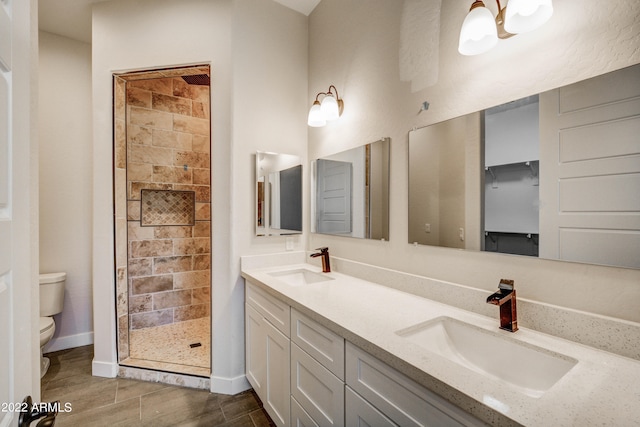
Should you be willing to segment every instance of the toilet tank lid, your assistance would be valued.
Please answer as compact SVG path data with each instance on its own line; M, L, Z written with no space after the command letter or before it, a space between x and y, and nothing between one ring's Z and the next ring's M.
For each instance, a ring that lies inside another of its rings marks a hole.
M58 272L56 273L48 273L40 274L39 277L39 283L42 284L53 283L65 280L66 278L66 273L64 272Z

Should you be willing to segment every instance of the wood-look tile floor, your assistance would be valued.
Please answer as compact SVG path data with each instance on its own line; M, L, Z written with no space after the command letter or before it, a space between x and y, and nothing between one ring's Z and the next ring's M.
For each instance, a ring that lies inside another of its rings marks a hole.
M41 402L61 401L63 408L66 402L71 404L72 412L58 414L55 427L76 426L155 426L187 427L204 426L251 427L270 427L274 425L264 410L255 393L251 390L232 396L211 393L207 391L120 378L105 378L91 376L91 367L93 355L93 346L86 346L47 354L51 361L51 365L47 373L42 379Z

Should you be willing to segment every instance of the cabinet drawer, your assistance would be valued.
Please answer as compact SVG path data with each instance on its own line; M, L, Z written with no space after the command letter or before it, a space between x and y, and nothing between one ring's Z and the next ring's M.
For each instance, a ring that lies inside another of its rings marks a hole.
M387 427L398 427L398 425L392 421L352 390L349 386L345 386L345 405L346 409L345 416L345 426L364 426Z
M340 379L344 380L344 339L328 329L295 309L291 309L291 340L304 350Z
M363 397L395 423L404 426L484 426L482 422L439 396L423 387L393 368L389 366L347 341L346 348L346 384Z
M318 426L344 426L344 383L296 345L292 342L291 347L291 394L300 405Z
M290 334L290 307L285 303L270 295L255 285L247 281L246 284L246 303L251 305L257 311L267 320L288 338Z
M291 397L291 425L295 427L319 427L318 425L309 415L295 399L294 397Z

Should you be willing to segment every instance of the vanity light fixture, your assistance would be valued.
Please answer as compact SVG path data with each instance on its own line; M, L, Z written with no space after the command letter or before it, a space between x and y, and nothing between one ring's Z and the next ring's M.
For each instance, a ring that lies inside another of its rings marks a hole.
M327 121L335 120L341 116L343 111L344 105L343 100L339 98L337 89L334 85L330 85L328 92L321 92L317 94L314 102L309 112L308 119L308 125L314 127L321 127L325 125ZM322 94L322 101L318 100Z
M497 44L498 38L505 39L517 34L534 30L548 21L553 13L552 0L509 0L508 6L501 7L500 0L496 0L499 12L494 19L492 14L481 0L475 0L461 27L458 50L463 55L475 55L483 53L491 49Z

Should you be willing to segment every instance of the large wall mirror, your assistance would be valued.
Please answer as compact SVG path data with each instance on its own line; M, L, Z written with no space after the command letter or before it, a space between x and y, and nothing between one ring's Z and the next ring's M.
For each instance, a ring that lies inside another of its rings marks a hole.
M378 141L315 160L312 164L312 210L312 232L360 238L389 240L389 196L390 138L384 138Z
M302 165L298 156L265 152L256 152L256 201L255 205L256 219L256 236L264 236L300 234L302 230Z
M633 268L640 268L640 64L618 71L409 132L409 186L408 239L409 243L522 255L558 260Z

